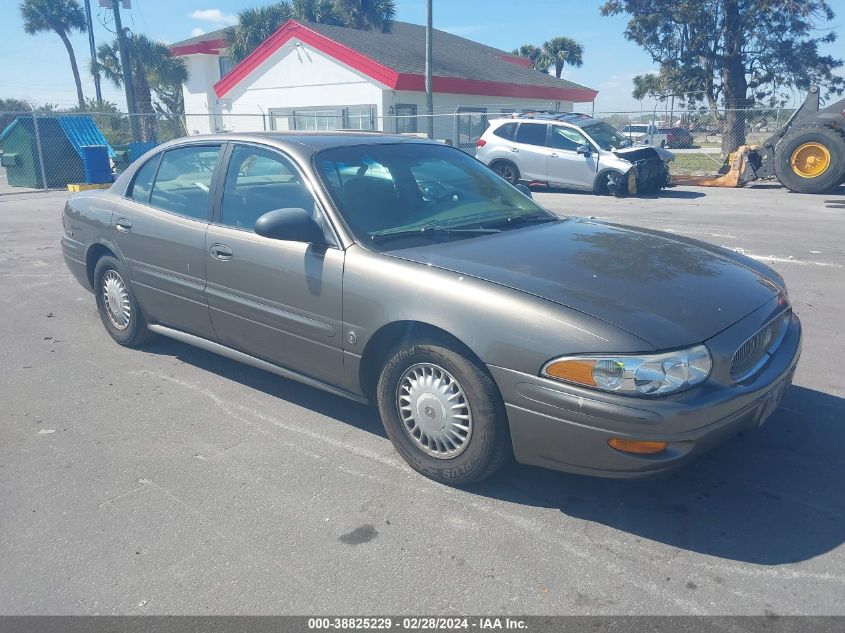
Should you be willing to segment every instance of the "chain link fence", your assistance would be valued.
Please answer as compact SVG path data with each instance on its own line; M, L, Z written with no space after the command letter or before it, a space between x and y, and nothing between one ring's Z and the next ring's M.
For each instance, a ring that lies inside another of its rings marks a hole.
M241 114L131 115L119 113L0 112L0 194L65 188L70 184L86 182L82 148L87 145L107 145L113 173L120 173L134 160L156 145L175 138L209 132L238 132L357 129L433 137L470 153L475 152L475 143L492 119L529 110L498 106L466 106L438 112L430 116L418 112L415 106L395 109L391 115L379 116L375 106L296 109L272 109L263 114ZM774 109L722 110L715 112L669 110L645 112L585 112L608 123L636 142L665 147L676 155L670 170L677 175L703 175L716 173L725 163L728 151L741 144L760 144L786 122L794 110Z

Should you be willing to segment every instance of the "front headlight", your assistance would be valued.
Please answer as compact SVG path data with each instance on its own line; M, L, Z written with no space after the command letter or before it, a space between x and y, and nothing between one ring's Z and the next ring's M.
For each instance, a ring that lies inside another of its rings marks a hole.
M601 390L629 395L661 395L673 393L692 387L706 380L711 371L712 359L706 346L700 345L688 349L658 354L626 355L592 355L564 357L551 360L541 369L541 375L550 378Z

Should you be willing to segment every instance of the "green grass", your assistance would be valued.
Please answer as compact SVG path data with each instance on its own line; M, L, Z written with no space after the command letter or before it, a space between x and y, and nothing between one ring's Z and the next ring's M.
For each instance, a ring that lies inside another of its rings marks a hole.
M718 155L706 154L676 154L675 160L669 163L670 173L682 175L707 175L716 174L723 164Z

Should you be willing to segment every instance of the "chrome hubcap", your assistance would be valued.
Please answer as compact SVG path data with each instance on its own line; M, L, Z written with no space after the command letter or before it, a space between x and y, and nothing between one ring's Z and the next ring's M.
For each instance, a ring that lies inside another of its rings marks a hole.
M423 363L413 365L405 371L399 381L397 392L397 404L403 427L417 447L427 454L440 459L450 459L460 454L467 448L472 432L472 413L465 394L461 386L449 372L433 364Z
M107 317L113 326L119 330L125 330L130 324L131 313L129 295L123 280L115 270L109 270L102 276L102 295L103 303Z

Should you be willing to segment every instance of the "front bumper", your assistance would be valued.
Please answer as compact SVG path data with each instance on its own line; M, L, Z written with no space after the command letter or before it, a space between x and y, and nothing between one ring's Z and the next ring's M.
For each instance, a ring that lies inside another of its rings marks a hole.
M633 174L633 184L629 178L629 192L630 194L655 192L664 187L669 185L671 181L669 168L666 162L657 159L637 161L629 174Z
M514 451L518 462L558 470L614 478L633 478L653 476L676 469L742 430L759 426L771 412L790 383L801 352L801 325L797 317L793 316L784 339L766 366L755 375L744 382L730 385L703 385L675 395L659 398L636 398L595 391L495 366L489 368L500 389L506 405ZM658 454L642 455L625 453L612 448L606 443L613 437L625 439L668 442L668 448Z

